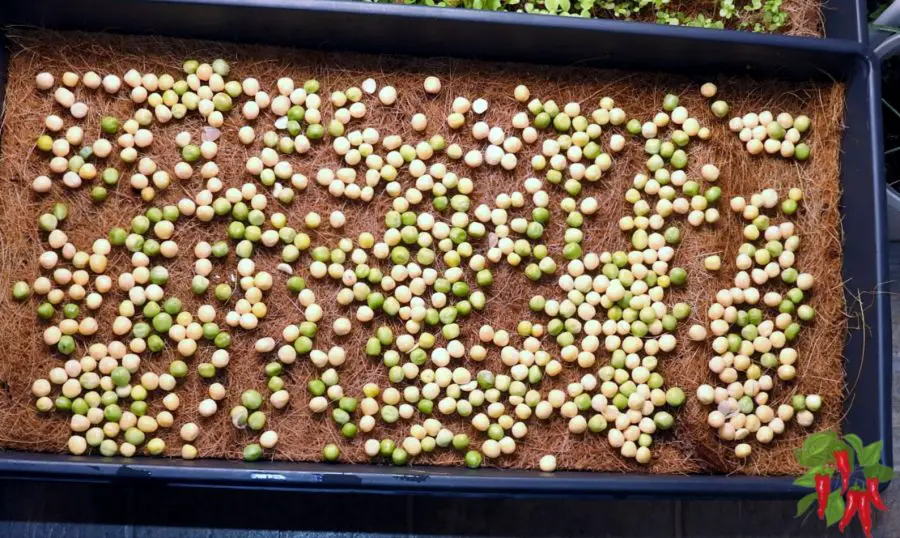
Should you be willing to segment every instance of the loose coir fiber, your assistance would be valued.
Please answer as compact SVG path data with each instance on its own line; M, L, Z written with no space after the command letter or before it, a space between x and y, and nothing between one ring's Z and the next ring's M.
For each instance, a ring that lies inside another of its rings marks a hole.
M123 179L104 204L91 203L88 186L72 191L57 183L50 195L35 195L29 186L35 176L47 173L47 160L33 149L46 115L54 112L74 121L33 84L36 72L48 71L59 77L64 71L124 74L128 69L177 76L185 58L229 60L233 79L254 76L272 96L277 77L318 78L324 95L358 85L368 76L399 89L399 99L393 107L382 107L373 96L365 98L370 113L351 128L373 127L417 142L408 120L417 111L429 116L426 138L439 132L468 149L473 142L469 133L450 132L444 120L455 96L488 99L487 123L508 126L513 114L525 108L511 97L516 84L527 84L533 97L580 102L589 113L602 96L611 96L630 116L646 121L659 111L664 94L677 93L691 114L713 130L712 140L690 144L689 176L696 177L702 164L712 162L721 168L721 220L697 229L676 218L684 238L673 261L688 270L688 285L666 296L667 304L685 300L695 308L690 320L678 326L679 347L659 361L667 386L678 385L689 395L672 431L656 434L652 462L647 468L627 461L608 445L605 435L572 435L559 415L547 422L529 419L529 433L514 454L489 463L501 467L535 468L542 454L556 454L563 469L681 473L704 472L776 474L797 472L792 453L808 433L794 422L771 444L762 448L754 439L752 458L740 464L733 456L734 443L719 442L694 394L698 384L717 381L708 370L709 345L687 341L686 332L691 323L706 323L705 311L719 288L730 287L743 224L728 208L728 199L774 186L783 197L790 187L801 187L806 195L796 220L802 243L796 266L817 276L811 303L818 317L800 332L797 381L776 383L770 403L775 407L797 393L819 393L825 402L812 430L839 427L845 389L841 352L846 327L842 285L838 166L844 91L842 84L760 82L740 77L714 80L735 115L767 110L809 115L813 125L806 139L813 153L806 163L769 156L750 156L724 122L713 118L698 90L702 81L679 76L436 59L417 59L341 54L146 37L25 32L12 39L0 162L0 331L4 336L0 364L0 446L9 449L62 453L69 434L67 416L55 411L43 416L35 410L30 384L64 362L41 341L44 324L35 317L36 300L13 302L8 291L15 280L32 280L41 273L37 263L44 239L35 226L37 216L62 197L72 206L63 228L81 250L114 226L125 226L144 207L127 182L129 174L115 156L106 162L123 170ZM279 249L260 249L256 265L274 274L277 282L267 298L269 314L255 331L233 330L232 362L217 378L229 391L215 416L204 420L196 411L209 383L193 373L176 389L182 400L173 429L161 432L170 456L180 454L179 426L193 420L203 428L196 445L202 457L236 459L251 436L232 427L227 413L244 389L255 388L266 394L263 367L268 360L253 352L253 342L264 335L278 338L285 324L302 321L302 310L284 289L284 275L275 270ZM308 412L306 385L316 368L300 359L283 374L292 400L286 409L266 413L281 441L266 457L293 461L318 460L324 443L339 442L344 462L367 462L362 447L367 435L344 441L331 419ZM585 183L584 194L598 197L602 208L585 222L585 251L629 249L628 235L618 230L617 220L629 210L623 196L635 174L644 171L643 143L631 142L599 182ZM357 323L349 336L336 339L329 328L336 315L352 316L354 310L335 304L336 284L310 279L306 254L294 269L308 280L325 312L315 347L345 346L349 360L339 369L345 393L358 397L365 382L388 383L384 366L361 352L375 325ZM536 293L561 298L561 290L547 277L537 286L506 264L497 269L487 308L462 322L462 338L467 346L476 343L478 328L485 322L512 332L521 318L546 324L547 318L528 312L527 299ZM323 225L312 241L334 247L339 237L380 230L390 201L380 190L372 204L334 199L312 180L290 207L270 201L298 229L309 210L326 216L340 207L348 218L342 233ZM192 311L213 297L198 302L190 292L194 243L226 239L223 223L208 225L181 218L175 230L181 253L169 266L171 277L165 291L181 298ZM517 169L511 172L485 167L469 173L460 162L448 167L475 180L472 208L502 192L521 190L535 146L527 146ZM217 159L226 188L255 180L244 171L244 162L262 146L258 140L251 150L237 142L237 130L244 122L236 110L226 121ZM79 86L75 95L91 107L84 121L86 141L99 137L99 118L110 113L124 120L136 107L122 92L118 99ZM173 137L183 129L199 140L203 123L196 115L153 128L155 141L147 153L170 172L180 156ZM307 156L290 156L294 168L312 179L320 166L337 167L339 160L327 144L317 144ZM563 190L552 187L553 215L547 234L551 253L559 261L564 217L557 206ZM174 183L152 203L161 206L202 189L197 173L192 180ZM97 317L102 329L91 342L110 340L109 328L122 294L109 293ZM414 464L462 465L462 455L449 449L416 458ZM156 355L144 354L141 371L163 372L176 354L169 350ZM587 373L568 364L560 377L542 382L543 395ZM483 438L464 419L440 417L452 431L467 431L479 446ZM378 425L372 435L400 440L410 424ZM107 273L114 277L131 267L122 249L114 250ZM234 259L215 262L212 285L235 273ZM430 74L442 78L443 90L435 97L425 96L421 81ZM720 253L724 268L717 274L703 270L704 256ZM497 348L489 346L489 360L469 368L501 370ZM192 368L209 357L213 349L203 344L189 364ZM271 127L272 115L267 113L255 121L258 134ZM162 409L159 394L149 397L151 415ZM323 98L325 124L333 107ZM610 358L600 351L597 368ZM413 180L401 172L400 180L408 186ZM510 217L530 211L530 203Z

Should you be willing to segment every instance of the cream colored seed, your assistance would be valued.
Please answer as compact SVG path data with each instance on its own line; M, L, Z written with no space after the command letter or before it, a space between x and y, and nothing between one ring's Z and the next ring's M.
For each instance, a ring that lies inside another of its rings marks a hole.
M391 86L384 86L379 92L378 97L380 102L384 105L388 106L392 105L396 102L397 98L397 90Z
M556 470L557 465L557 461L555 456L551 455L546 455L540 458L539 465L541 471L546 472L552 472Z
M434 76L428 76L424 81L424 87L425 91L429 94L434 95L440 92L442 86L441 82L439 78Z

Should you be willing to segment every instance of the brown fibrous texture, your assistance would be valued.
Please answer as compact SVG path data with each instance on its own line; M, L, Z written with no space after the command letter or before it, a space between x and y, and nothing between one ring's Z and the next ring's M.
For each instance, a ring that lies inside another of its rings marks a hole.
M688 285L667 293L666 302L686 301L694 307L690 319L679 324L677 350L661 356L659 370L669 386L682 386L688 397L671 431L656 433L651 464L643 467L620 456L602 434L571 435L562 417L528 421L529 433L513 454L486 463L503 468L536 468L542 454L556 454L561 469L634 472L784 474L798 471L792 452L812 430L840 428L845 386L841 352L846 329L841 268L839 157L844 91L842 83L788 83L724 77L714 81L736 115L766 110L809 115L813 125L805 140L813 150L808 162L748 154L725 120L716 120L698 89L703 80L671 75L437 59L419 59L330 53L150 37L22 32L12 40L0 162L0 290L8 290L17 279L31 281L41 273L37 260L47 240L34 223L59 198L70 204L70 215L62 226L78 249L87 250L114 225L124 227L147 207L128 184L129 170L113 156L106 163L122 170L123 179L104 204L91 203L88 185L70 191L55 180L51 195L36 195L29 186L36 175L48 174L47 159L33 146L47 114L56 113L72 126L74 120L33 83L35 74L46 70L59 77L64 71L124 74L128 69L179 76L185 58L229 60L232 80L256 76L264 90L276 96L275 81L282 76L320 81L325 122L331 115L330 92L360 85L368 76L398 89L399 101L389 108L366 95L367 117L351 122L350 128L376 127L382 135L400 134L409 143L439 132L468 149L475 143L467 131L474 121L470 112L466 129L452 133L444 122L455 96L484 97L491 104L484 121L511 131L510 118L525 107L512 98L514 86L525 83L535 98L580 102L587 114L607 95L631 116L646 121L661 109L662 96L672 92L712 133L711 140L690 143L689 177L698 177L701 165L714 162L721 170L721 217L718 223L695 228L673 216L683 236L673 263L688 270ZM744 222L727 207L730 197L751 195L771 186L785 197L789 188L800 187L806 194L795 219L802 242L796 266L818 278L810 300L818 316L800 332L797 380L776 383L770 403L773 408L796 394L820 394L825 402L813 427L805 430L792 421L771 445L762 446L752 439L753 455L743 462L733 456L734 443L720 442L693 393L700 384L718 382L708 370L709 343L690 342L685 333L692 323L707 323L706 312L718 289L731 287ZM285 289L278 249L259 248L253 259L276 278L265 299L270 312L255 331L232 330L231 363L215 377L229 391L216 416L202 419L196 411L212 380L202 380L192 369L211 355L214 347L205 343L188 362L193 372L175 389L182 400L173 429L159 432L171 457L180 454L179 425L193 421L203 430L196 444L201 457L237 459L253 435L232 427L227 413L245 389L255 388L268 395L263 367L270 359L253 351L255 339L272 335L278 342L284 325L303 321L302 307ZM36 297L19 304L5 291L0 294L0 333L6 336L0 358L0 447L19 450L63 453L69 433L67 416L59 412L37 413L29 386L65 359L43 343L41 335L46 325L35 318ZM310 414L306 384L318 372L307 359L286 367L284 377L292 402L282 411L267 408L270 426L280 434L279 445L265 457L293 461L319 460L324 443L341 445L343 462L368 462L362 447L366 437L401 439L409 433L405 420L346 441L329 418ZM311 235L314 243L335 247L339 237L356 238L362 231L380 232L391 200L380 189L370 204L334 198L312 180L319 168L340 166L329 144L317 143L306 156L290 155L294 169L310 177L310 186L289 206L270 198L268 212L281 211L298 230L307 211L317 211L327 221ZM623 196L645 163L643 142L631 141L597 183L584 182L583 196L596 196L601 210L585 219L585 252L629 250L629 237L618 229L618 218L631 212ZM321 350L338 344L348 350L348 361L339 368L344 392L360 398L363 384L389 385L384 365L362 353L363 344L381 320L355 326L348 337L333 336L330 323L339 315L353 318L354 308L336 305L337 283L313 280L308 273L309 254L303 254L293 270L307 278L325 312L315 344ZM522 343L514 329L519 320L547 323L547 317L530 312L526 303L533 294L563 298L555 281L528 282L521 269L497 266L486 309L461 322L461 338L468 347L477 343L477 329L484 323L511 331L513 345ZM175 227L180 256L166 262L171 274L165 294L180 297L191 312L205 302L216 304L211 288L235 274L234 257L214 262L210 293L197 300L189 290L196 242L226 239L224 221L208 224L182 218ZM261 135L274 119L268 110L254 122L258 141L248 148L237 142L237 129L245 122L236 109L225 121L216 161L226 188L257 181L244 171L247 158L259 152ZM475 181L472 204L491 203L499 192L523 191L522 181L533 174L528 163L539 145L526 147L514 172L484 166L474 171L438 155L454 171ZM87 142L100 137L99 118L111 114L125 120L137 108L123 92L114 97L79 86L75 95L91 107L83 121ZM195 114L186 119L152 127L155 141L147 153L169 172L180 157L173 137L184 129L198 141L204 122ZM545 235L552 256L560 261L565 216L557 206L565 192L552 186L552 222ZM97 315L102 330L91 340L79 342L76 358L92 343L110 341L109 327L123 293L112 291ZM160 192L151 205L161 206L200 191L203 180L196 176ZM163 372L178 353L170 346L159 354L144 353L140 371ZM441 449L415 459L414 465L461 465L462 453ZM542 381L541 394L580 378L589 371L568 363L559 377ZM485 438L460 417L437 417L454 432L467 432L478 447ZM131 268L126 250L114 248L107 273L114 278ZM490 345L488 359L469 368L500 371L499 349ZM425 95L421 81L432 74L444 82L439 96ZM344 230L330 230L326 217L337 208L348 216ZM430 119L425 135L413 133L409 118L420 111ZM717 274L705 271L702 260L710 254L721 254L724 266ZM162 410L160 394L150 394L150 415ZM530 199L522 210L511 210L511 217L529 215ZM596 368L608 362L610 356L600 349ZM552 354L559 350L549 337L543 339ZM400 181L411 186L413 179L401 171ZM486 248L486 241L474 241L476 250Z

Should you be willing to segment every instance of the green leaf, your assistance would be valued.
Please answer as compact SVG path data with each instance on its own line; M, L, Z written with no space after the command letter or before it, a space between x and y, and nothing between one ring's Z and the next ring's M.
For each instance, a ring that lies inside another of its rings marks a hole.
M570 0L559 0L560 7L562 12L567 12L569 11L571 7Z
M559 5L559 0L546 0L545 2L545 6L549 11L549 12L554 14L558 11Z
M801 449L796 449L796 447L793 451L796 460L798 464L806 468L810 467L806 461L805 455Z
M879 482L886 482L892 480L894 476L894 472L892 468L879 463L863 467L865 478L877 478Z
M863 467L876 464L880 462L883 445L883 441L877 441L872 443L864 448L862 453L859 458L860 465Z
M802 487L815 488L815 476L820 469L816 467L809 470L798 478L794 480L793 484Z
M823 466L833 461L833 457L832 452L828 451L818 452L805 454L804 457L807 467L818 467Z
M811 434L804 439L803 448L806 451L811 451L821 444L829 444L838 438L834 431L827 430L822 431Z
M817 498L817 493L813 492L805 496L798 501L797 506L797 511L795 517L799 517L808 511Z
M815 466L821 466L831 461L834 443L839 442L834 431L821 431L813 434L806 438L802 447L804 466L810 467Z
M734 4L733 0L721 0L719 13L722 18L729 19L734 16L736 8Z
M861 456L863 451L864 445L861 439L858 435L852 434L848 434L843 437L843 441L852 447L855 452L858 456Z
M829 495L825 512L826 527L829 527L838 522L843 516L845 508L845 503L843 498L839 489L834 491Z

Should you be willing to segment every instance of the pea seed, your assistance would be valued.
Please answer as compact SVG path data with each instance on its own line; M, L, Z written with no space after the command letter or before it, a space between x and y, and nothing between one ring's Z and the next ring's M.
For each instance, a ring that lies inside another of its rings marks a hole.
M325 445L322 452L324 460L328 462L333 462L338 460L340 456L340 449L336 444L330 443Z
M244 461L251 462L257 461L262 457L263 453L262 447L259 444L253 443L246 446L243 451L243 457Z

